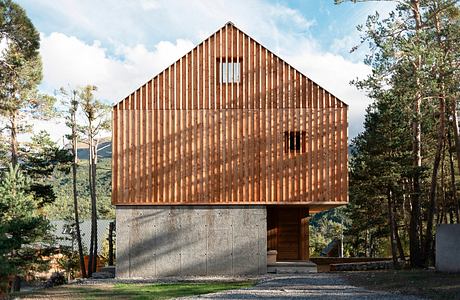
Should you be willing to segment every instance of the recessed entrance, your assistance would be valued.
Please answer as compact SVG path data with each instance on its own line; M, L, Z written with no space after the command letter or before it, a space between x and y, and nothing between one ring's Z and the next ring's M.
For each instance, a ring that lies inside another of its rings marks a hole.
M308 260L309 256L308 215L308 208L304 207L281 207L267 207L267 242L268 250L277 250L277 261L283 261Z

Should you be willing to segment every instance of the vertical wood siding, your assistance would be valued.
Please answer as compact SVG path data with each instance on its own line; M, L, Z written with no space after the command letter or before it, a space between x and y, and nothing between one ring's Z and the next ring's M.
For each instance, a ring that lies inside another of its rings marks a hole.
M142 204L299 204L318 203L336 205L347 202L348 179L347 174L347 105L320 87L241 31L229 23L158 75L113 107L113 158L112 203L117 205ZM220 65L226 61L240 62L240 81L236 83L221 82ZM286 152L285 132L301 131L304 152Z

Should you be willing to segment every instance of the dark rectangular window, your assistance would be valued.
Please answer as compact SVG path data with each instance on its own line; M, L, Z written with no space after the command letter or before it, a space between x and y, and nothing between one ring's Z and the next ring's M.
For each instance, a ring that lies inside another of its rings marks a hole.
M305 153L306 151L306 132L304 131L286 131L285 134L285 152L287 153L291 152L292 153Z

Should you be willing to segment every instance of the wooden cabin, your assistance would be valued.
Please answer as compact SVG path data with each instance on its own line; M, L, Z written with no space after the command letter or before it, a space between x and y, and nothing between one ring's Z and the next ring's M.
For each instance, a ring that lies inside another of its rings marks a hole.
M117 277L266 273L266 250L278 250L278 260L309 260L308 219L311 214L346 204L348 199L347 154L347 105L229 22L167 68L156 75L113 107L113 123L112 200L117 212Z

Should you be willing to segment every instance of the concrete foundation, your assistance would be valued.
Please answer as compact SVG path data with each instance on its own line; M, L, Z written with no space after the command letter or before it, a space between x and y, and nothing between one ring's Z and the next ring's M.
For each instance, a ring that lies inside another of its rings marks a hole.
M444 272L460 272L460 224L442 224L437 226L436 237L436 270Z
M267 270L267 233L266 208L262 206L143 206L136 207L129 206L116 206L116 213L117 240L116 249L117 258L116 267L116 274L118 278L182 276L192 275L226 275L265 274Z

